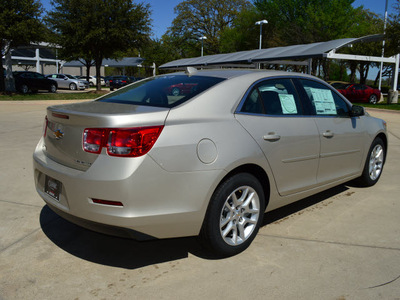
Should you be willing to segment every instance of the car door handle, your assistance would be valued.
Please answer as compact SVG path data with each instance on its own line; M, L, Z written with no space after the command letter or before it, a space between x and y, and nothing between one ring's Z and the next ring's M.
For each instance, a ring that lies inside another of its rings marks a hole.
M278 141L281 137L282 136L278 135L271 133L273 134L270 134L263 136L263 139L269 141Z
M324 132L323 135L324 137L328 138L332 138L334 135L334 133L329 130L328 130Z

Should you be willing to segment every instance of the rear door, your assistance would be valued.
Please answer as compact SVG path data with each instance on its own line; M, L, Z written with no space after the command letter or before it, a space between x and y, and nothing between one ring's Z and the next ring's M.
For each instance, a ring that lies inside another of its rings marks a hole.
M360 171L364 151L363 143L366 133L365 125L361 117L350 117L350 105L345 101L332 89L328 86L316 81L307 79L298 79L299 88L303 93L315 117L314 119L318 129L321 147L319 164L317 177L318 184L327 183L353 175Z
M313 116L307 116L303 114L303 109L296 91L291 80L282 78L264 80L253 86L248 92L236 115L237 119L252 136L261 148L272 169L278 191L282 195L288 195L311 188L316 185L320 144L319 134Z

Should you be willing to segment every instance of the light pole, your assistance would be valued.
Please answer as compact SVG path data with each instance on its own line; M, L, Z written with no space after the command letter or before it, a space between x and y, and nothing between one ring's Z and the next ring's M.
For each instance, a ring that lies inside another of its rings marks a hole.
M201 40L201 56L203 56L203 40L207 39L207 37L205 36L203 36L198 39Z
M386 28L387 18L387 14L388 0L386 0L385 11L384 25L384 29L383 33L385 36ZM383 67L383 63L382 61L380 65L380 69L379 84L378 89L381 90L382 75ZM384 58L385 38L384 40L383 38L382 47L382 58Z
M256 25L260 25L260 38L259 49L263 48L262 47L262 26L263 24L267 24L269 22L266 20L260 20L262 21L258 21L254 24Z

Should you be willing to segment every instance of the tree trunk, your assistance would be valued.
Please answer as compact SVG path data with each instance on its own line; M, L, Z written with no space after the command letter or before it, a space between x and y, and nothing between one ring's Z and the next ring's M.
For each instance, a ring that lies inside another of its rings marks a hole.
M374 81L374 86L377 86L380 75L380 68L379 70L376 77Z
M11 46L9 42L6 42L5 49L5 56L6 72L5 87L5 91L10 93L15 92L16 92L15 85L15 83L12 72L12 67L11 50Z
M350 72L351 70L350 79L350 83L355 83L356 79L356 77L357 63L355 62L350 62Z
M96 75L96 90L99 91L101 90L101 73L102 57L97 57L95 61Z

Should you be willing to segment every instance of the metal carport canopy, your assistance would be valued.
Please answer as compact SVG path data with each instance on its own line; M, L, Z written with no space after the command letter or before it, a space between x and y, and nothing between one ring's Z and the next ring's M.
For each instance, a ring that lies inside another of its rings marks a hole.
M276 60L302 59L323 58L353 60L390 63L395 64L394 81L394 85L393 89L397 90L397 79L399 68L399 55L392 57L383 57L356 55L338 54L335 52L339 49L360 42L367 42L380 41L385 37L381 34L377 34L356 38L347 38L309 44L296 45L263 49L244 51L224 54L220 54L191 58L177 60L166 63L160 66L159 69L181 69L187 67L204 67L221 66L231 64L244 64L268 62L272 63Z
M122 67L137 66L141 64L145 59L140 57L125 57L119 60L111 59L103 59L102 64L102 66L113 67ZM73 60L75 61L70 61L63 64L64 67L81 67L85 65L82 62L78 60ZM94 61L93 64L94 66Z

